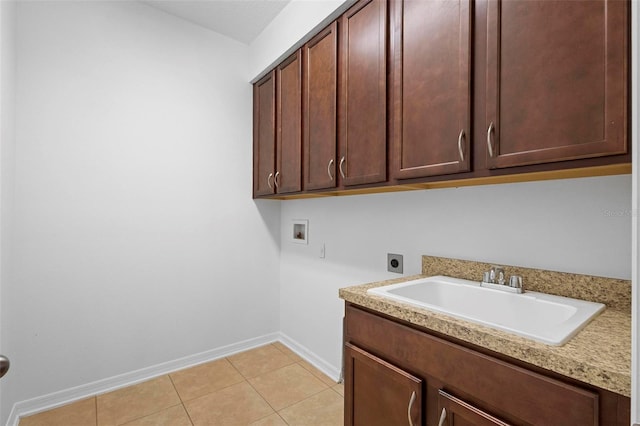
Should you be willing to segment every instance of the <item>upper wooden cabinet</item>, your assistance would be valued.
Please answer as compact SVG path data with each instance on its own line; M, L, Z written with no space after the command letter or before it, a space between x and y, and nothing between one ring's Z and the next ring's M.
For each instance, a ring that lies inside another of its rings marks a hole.
M486 117L478 117L486 121L486 164L490 169L626 153L628 128L628 2L616 0L564 1L543 1L489 1L487 5L486 92Z
M629 65L630 57L630 2L626 0L360 0L254 85L254 197L295 196L352 192L356 193L630 173Z
M470 146L471 132L470 124L471 108L470 96L471 78L471 50L470 43L472 23L470 0L447 1L399 0L391 3L392 70L393 89L392 128L393 152L392 175L398 179L413 178L461 172L470 170L471 160Z
M274 183L277 193L286 193L297 192L301 190L302 170L301 164L302 158L302 116L301 112L302 94L302 64L301 51L299 50L291 56L276 68L277 94L276 110L277 134L277 152L276 171L274 175Z
M337 116L337 39L337 23L334 22L309 41L303 48L303 119L304 127L304 190L332 188L337 186L336 166Z
M254 174L253 187L254 197L267 195L292 193L301 191L302 171L301 165L302 135L301 127L302 120L301 111L302 95L301 91L302 77L301 69L302 65L301 52L298 51L285 60L274 70L254 85Z
M387 37L387 0L362 0L343 14L340 20L339 119L339 153L338 169L343 186L383 182L387 180L387 148L386 125L387 87L386 83Z
M276 132L275 121L276 79L274 70L254 84L253 94L253 197L275 194L274 180Z

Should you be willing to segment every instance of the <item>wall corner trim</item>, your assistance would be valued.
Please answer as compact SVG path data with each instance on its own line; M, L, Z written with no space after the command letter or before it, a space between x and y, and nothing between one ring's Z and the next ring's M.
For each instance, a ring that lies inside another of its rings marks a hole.
M152 366L104 379L19 402L14 404L8 418L6 426L17 426L21 417L35 414L77 401L143 382L175 371L205 363L274 342L279 340L280 334L276 332L210 350ZM318 358L314 356L311 363Z
M143 382L162 375L208 362L271 343L279 341L290 348L301 357L334 380L338 381L340 369L328 363L323 359L290 337L280 332L276 332L221 347L141 369L97 381L83 385L59 391L31 399L15 403L7 420L6 426L18 426L20 418L55 408L77 401Z
M338 382L340 378L341 369L330 364L310 350L285 334L281 332L279 335L279 341L288 347L301 357L325 374L335 381Z

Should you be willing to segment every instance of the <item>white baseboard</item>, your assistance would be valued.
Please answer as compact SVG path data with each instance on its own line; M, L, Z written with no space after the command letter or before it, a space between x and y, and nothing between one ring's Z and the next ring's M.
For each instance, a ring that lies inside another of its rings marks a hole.
M340 368L330 364L307 348L283 333L272 333L182 358L83 385L27 400L18 402L14 404L5 426L18 426L19 418L45 411L77 401L149 380L156 377L207 362L222 358L276 341L280 341L301 357L337 382L340 377Z
M310 350L285 334L281 332L279 335L279 340L300 356L313 365L332 379L337 382L341 379L341 368L330 364Z
M225 357L260 346L280 340L280 333L272 333L182 358L131 372L68 389L55 392L50 394L19 402L13 405L11 412L5 426L18 426L20 417L31 415L94 396L132 385L166 374L179 370ZM309 360L313 364L317 364L313 360ZM289 343L283 341L283 343L289 345Z

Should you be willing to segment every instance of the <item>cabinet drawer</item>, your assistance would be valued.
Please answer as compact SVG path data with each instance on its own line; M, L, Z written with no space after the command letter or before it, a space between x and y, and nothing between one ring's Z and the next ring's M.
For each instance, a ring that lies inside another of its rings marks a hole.
M467 402L496 415L511 423L518 424L563 425L598 425L598 394L559 381L508 363L372 314L348 305L346 309L345 341L350 342L372 353L381 355L388 361L430 381L444 383L446 392L464 397Z

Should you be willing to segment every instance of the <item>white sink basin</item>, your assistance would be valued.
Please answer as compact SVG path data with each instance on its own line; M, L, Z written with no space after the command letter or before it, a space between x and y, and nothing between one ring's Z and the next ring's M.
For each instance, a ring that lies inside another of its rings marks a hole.
M367 293L384 297L442 313L509 332L550 345L559 346L564 344L605 308L604 304L585 301L547 294L528 291L522 294L517 294L481 287L479 282L440 276L434 276L376 288L369 289Z

